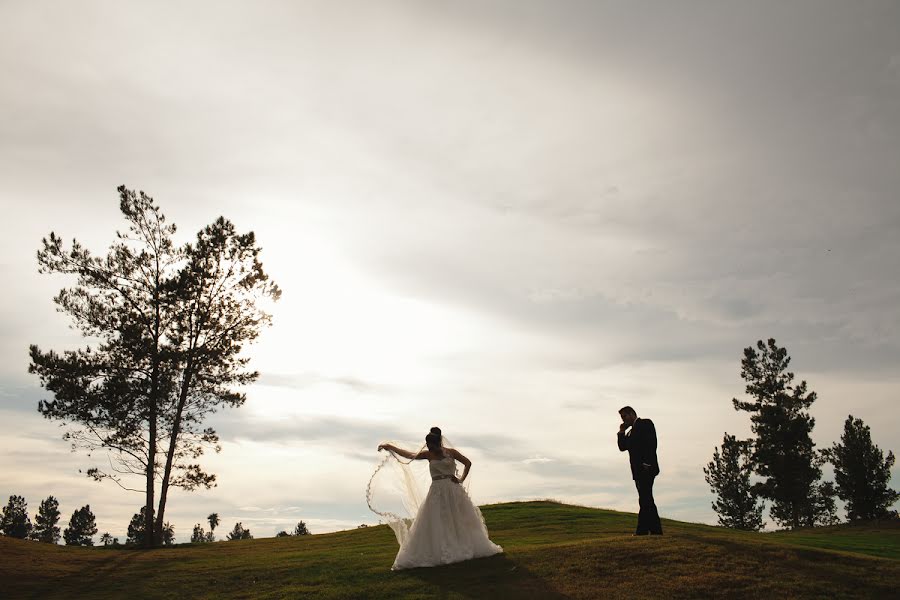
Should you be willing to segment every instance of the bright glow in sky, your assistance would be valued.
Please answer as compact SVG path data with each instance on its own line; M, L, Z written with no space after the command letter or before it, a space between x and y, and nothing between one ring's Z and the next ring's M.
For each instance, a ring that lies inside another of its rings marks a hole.
M725 431L748 436L749 420L730 406L744 387L739 375L742 348L772 335L794 356L793 370L817 392L815 441L825 447L837 439L848 412L867 421L880 447L900 451L897 366L900 354L900 7L890 2L699 3L566 2L198 2L25 2L0 4L0 274L6 283L0 302L0 498L23 493L32 512L51 493L59 498L64 518L90 502L101 530L121 537L141 499L78 475L92 460L69 452L55 424L42 420L35 407L45 394L27 373L27 344L59 349L80 344L50 300L69 281L37 275L34 254L51 229L102 253L120 225L115 187L122 183L152 194L185 239L221 214L258 236L266 269L284 292L272 326L249 351L262 378L249 389L245 407L213 417L224 451L203 461L220 479L213 491L172 495L167 511L181 541L212 511L221 514L223 532L240 520L258 536L271 536L303 519L315 533L374 522L363 493L384 439L416 444L436 424L474 461L471 491L479 503L544 497L618 509L638 509L625 458L614 446L620 405L631 404L658 425L662 471L655 492L663 516L714 523L702 470Z

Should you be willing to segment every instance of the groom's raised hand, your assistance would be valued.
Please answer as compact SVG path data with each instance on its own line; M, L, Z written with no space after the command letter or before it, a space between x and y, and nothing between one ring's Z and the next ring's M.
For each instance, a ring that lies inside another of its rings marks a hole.
M621 423L619 429L619 433L625 433L626 429L627 431L628 426L625 422Z

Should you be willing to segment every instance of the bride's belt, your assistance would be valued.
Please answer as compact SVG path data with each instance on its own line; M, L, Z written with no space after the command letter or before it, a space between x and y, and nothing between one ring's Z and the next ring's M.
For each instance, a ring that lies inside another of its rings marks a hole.
M454 477L454 475L435 475L437 476L432 476L432 481L444 480L445 479L450 479Z

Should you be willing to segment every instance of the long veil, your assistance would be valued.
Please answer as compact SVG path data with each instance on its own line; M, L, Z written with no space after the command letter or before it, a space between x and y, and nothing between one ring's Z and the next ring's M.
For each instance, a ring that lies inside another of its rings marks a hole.
M415 518L431 483L428 461L403 458L390 451L385 450L385 454L377 464L366 488L366 499L369 509L392 529L400 546L406 541ZM448 439L442 435L441 442L445 451L453 448ZM386 442L402 448L410 448L410 445L392 442ZM413 454L426 450L426 446L422 445Z

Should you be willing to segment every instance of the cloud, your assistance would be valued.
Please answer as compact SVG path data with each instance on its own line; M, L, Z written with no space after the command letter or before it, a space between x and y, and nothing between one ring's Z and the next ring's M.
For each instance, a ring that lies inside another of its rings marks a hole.
M533 457L522 460L523 465L524 464L545 463L554 462L554 460L550 458L544 457Z
M282 445L323 444L334 449L374 448L380 441L388 439L415 439L421 436L413 434L396 423L378 421L365 418L355 418L332 416L304 416L263 418L235 412L213 418L211 422L219 434L221 439L227 441L248 441ZM371 462L372 454L366 459Z
M0 384L0 409L18 411L37 414L37 410L38 402L43 399L49 399L53 396L35 384L37 382L27 383L23 383L11 382L7 380Z
M337 377L327 376L319 373L305 372L307 373L291 374L262 373L257 383L261 385L294 389L305 389L319 385L332 384L346 387L356 392L365 393L374 393L388 390L386 386L350 376Z

